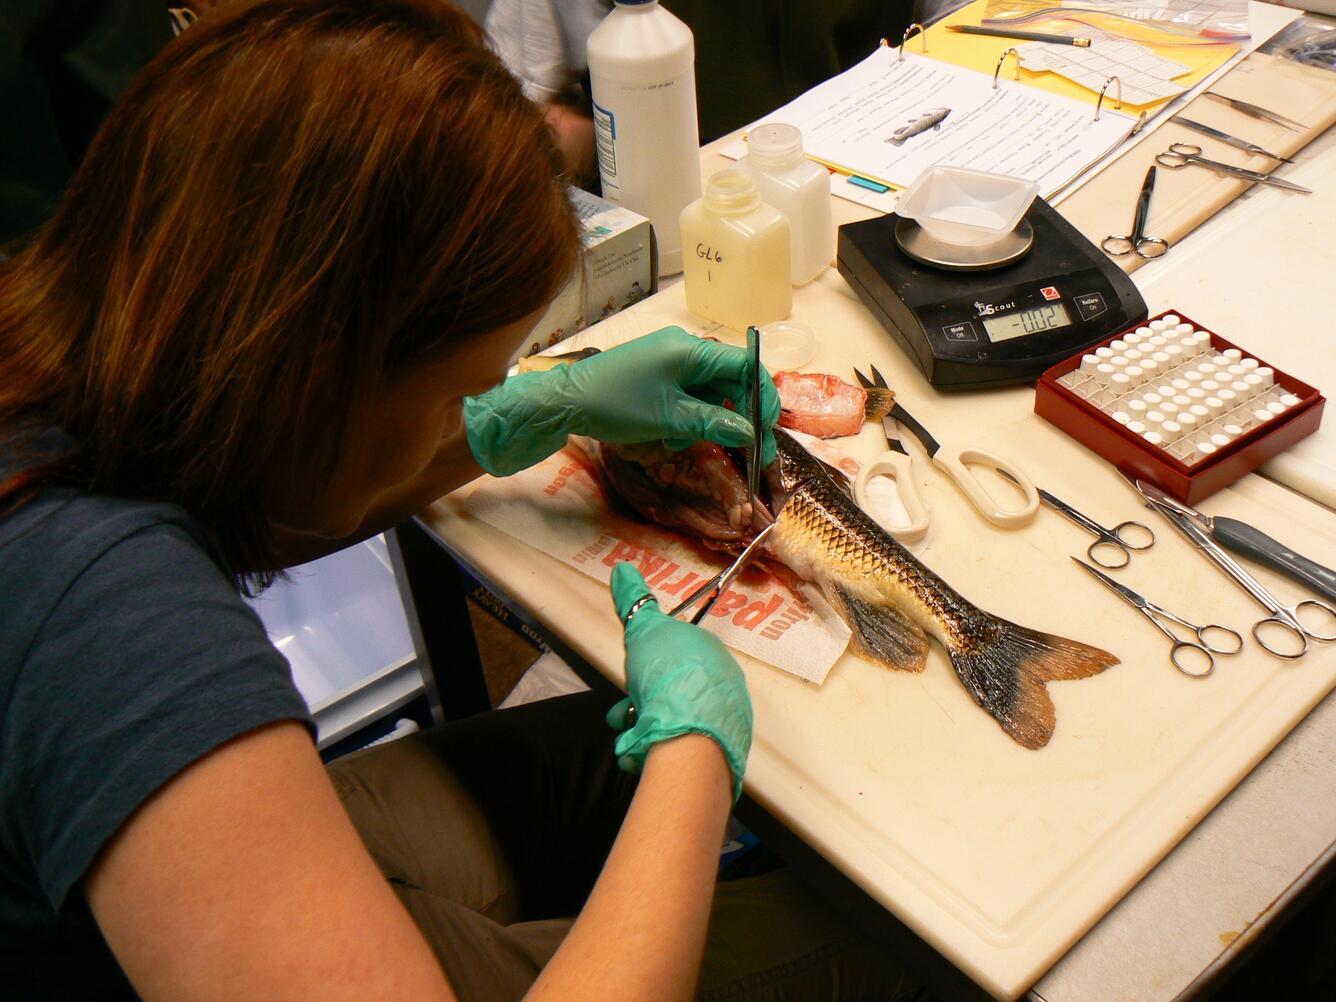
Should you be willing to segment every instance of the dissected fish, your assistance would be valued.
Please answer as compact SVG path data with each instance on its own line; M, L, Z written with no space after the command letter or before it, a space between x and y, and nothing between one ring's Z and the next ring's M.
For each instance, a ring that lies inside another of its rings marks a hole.
M951 109L942 107L929 110L921 114L904 126L896 130L892 134L885 142L898 146L902 145L909 139L931 129L940 130L940 124L949 116Z
M773 374L773 379L781 400L781 426L822 438L856 435L866 420L879 421L888 413L894 402L894 392L878 386L868 390L829 374L782 371Z
M778 458L765 474L777 526L764 543L767 555L820 587L832 606L851 627L855 652L895 670L922 671L930 635L945 647L958 676L976 702L1018 743L1033 750L1046 745L1056 724L1054 707L1045 687L1048 681L1090 677L1119 662L1112 654L1081 643L1019 626L977 608L940 579L857 507L835 475L782 430L777 430ZM731 474L712 452L705 486L675 479L683 454L664 451L674 468L672 500L641 511L657 520L656 512L670 508L677 521L666 523L711 531L728 526L715 542L733 549L771 519L768 513L754 511L750 528L732 508L746 492L744 479L729 456ZM632 461L645 477L640 496L658 482L655 464ZM721 503L730 506L723 517L702 512ZM725 491L720 480L731 475L741 488ZM604 445L604 461L625 449ZM614 480L614 485L636 507L636 498ZM698 509L688 520L681 515L691 507Z

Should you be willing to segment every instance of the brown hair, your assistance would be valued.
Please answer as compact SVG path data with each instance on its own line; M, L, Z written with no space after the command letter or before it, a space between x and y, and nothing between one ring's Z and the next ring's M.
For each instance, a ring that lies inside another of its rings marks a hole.
M178 502L209 528L239 576L271 566L273 542L260 502L262 478L300 451L334 470L343 434L386 377L447 345L512 324L550 300L578 256L575 224L549 130L467 16L440 0L262 0L222 6L166 46L129 87L96 135L57 213L27 250L0 268L0 428L8 435L29 424L61 425L76 441L76 453L12 476L0 489L11 505L45 482L73 483L92 492Z

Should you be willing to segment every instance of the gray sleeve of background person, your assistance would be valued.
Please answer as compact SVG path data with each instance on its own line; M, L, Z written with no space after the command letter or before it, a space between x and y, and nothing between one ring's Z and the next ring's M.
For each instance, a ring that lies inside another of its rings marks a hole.
M573 82L587 70L586 44L589 35L612 7L610 0L494 0L486 14L485 27L490 44L513 74L520 79L526 96L539 103L550 103L568 93Z
M84 876L100 850L145 800L183 769L226 742L271 722L293 719L309 723L307 708L293 685L288 664L266 638L262 625L190 532L176 524L160 523L136 529L100 554L72 582L43 625L10 694L3 727L3 796L10 835L19 835L45 894L57 910Z

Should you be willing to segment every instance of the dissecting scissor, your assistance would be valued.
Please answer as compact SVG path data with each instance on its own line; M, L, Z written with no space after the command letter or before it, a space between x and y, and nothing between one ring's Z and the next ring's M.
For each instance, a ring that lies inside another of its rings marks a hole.
M1218 624L1194 624L1150 602L1141 595L1076 557L1071 557L1073 561L1090 573L1140 612L1171 640L1170 661L1175 668L1192 678L1204 678L1213 672L1215 655L1234 655L1242 650L1243 640L1238 632ZM1171 630L1164 619L1192 631L1196 640L1186 640ZM1232 638L1232 643L1223 643L1224 637ZM1211 642L1212 635L1222 642ZM1199 666L1194 671L1193 660Z
M1155 160L1160 165L1173 170L1181 169L1191 166L1199 166L1220 173L1262 184L1274 186L1285 190L1311 194L1311 190L1290 181L1267 174L1208 159L1201 156L1202 148L1195 144L1172 143L1166 152L1155 155Z
M928 514L913 473L912 463L900 439L896 421L908 429L920 442L932 463L950 479L984 519L999 527L1014 528L1030 523L1039 507L1040 499L1035 486L1019 469L994 454L980 449L944 447L896 401L882 424L890 450L862 468L854 484L855 500L867 509L867 484L873 476L885 476L892 479L911 520L907 526L887 529L897 539L911 541L921 537L928 527ZM1026 498L1023 507L1008 509L998 504L972 470L972 465L991 469L1009 477L1020 489ZM885 379L875 367L871 367L872 379L855 369L855 375L863 387L888 387Z

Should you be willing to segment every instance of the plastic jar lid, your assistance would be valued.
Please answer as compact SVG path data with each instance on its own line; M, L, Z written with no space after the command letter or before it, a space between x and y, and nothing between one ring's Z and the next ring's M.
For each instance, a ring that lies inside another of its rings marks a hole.
M809 363L816 353L816 336L811 327L799 322L786 320L767 324L760 328L761 337L760 342L762 363L771 371L795 369Z

